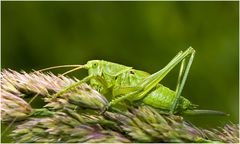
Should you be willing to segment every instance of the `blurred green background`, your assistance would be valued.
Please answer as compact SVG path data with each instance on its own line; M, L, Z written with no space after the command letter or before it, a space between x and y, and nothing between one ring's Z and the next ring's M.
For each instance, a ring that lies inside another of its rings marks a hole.
M2 24L2 46L2 68L10 68L16 70L21 70L30 71L33 69L39 69L51 66L67 64L85 64L88 60L97 59L102 59L123 64L152 73L158 71L163 67L181 50L185 50L190 46L196 49L196 56L183 92L183 95L189 99L194 103L199 105L201 109L213 109L223 111L230 114L230 117L208 116L204 116L186 117L193 123L202 127L209 127L220 126L227 122L238 123L239 112L238 81L238 58L239 54L238 47L238 30L239 21L238 10L239 6L237 1L235 2L2 2L1 8ZM161 83L173 89L175 89L179 69L178 65ZM74 73L75 77L86 75L80 71ZM53 71L56 73L60 71Z

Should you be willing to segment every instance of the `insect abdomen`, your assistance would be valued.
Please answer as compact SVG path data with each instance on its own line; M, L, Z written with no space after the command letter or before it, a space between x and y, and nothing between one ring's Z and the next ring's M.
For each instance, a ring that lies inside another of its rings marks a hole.
M149 93L143 100L144 103L148 105L153 106L153 107L162 109L166 110L170 110L174 102L176 94L175 91L171 90L168 88L162 85L159 85L156 89ZM183 97L180 97L179 104L177 105L177 109L182 109L182 110L187 108L190 103L188 100Z

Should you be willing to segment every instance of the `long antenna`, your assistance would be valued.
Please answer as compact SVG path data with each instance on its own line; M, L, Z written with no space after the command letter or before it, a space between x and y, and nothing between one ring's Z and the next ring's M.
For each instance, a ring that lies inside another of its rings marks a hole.
M77 67L65 72L62 74L61 75L63 76L67 74L75 71L82 68L82 66L78 66L80 67Z
M85 65L58 65L60 66L55 66L42 69L35 71L38 72L42 72L48 70L60 68L64 68L73 67L82 67Z

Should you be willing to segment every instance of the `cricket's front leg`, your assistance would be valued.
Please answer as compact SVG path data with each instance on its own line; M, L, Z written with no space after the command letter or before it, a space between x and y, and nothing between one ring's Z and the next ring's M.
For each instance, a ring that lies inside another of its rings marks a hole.
M95 79L99 81L103 86L107 87L107 82L105 80L98 76L88 75L90 76L88 76L81 80L71 85L60 91L52 96L54 98L55 98L74 88L78 86L91 80L91 79Z

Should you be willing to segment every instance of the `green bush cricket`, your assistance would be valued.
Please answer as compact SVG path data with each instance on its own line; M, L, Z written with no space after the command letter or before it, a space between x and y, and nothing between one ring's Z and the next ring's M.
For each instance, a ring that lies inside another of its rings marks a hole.
M189 100L181 96L182 91L185 83L191 66L195 55L195 50L190 47L184 52L180 51L164 68L153 74L149 74L143 71L133 69L132 67L125 66L120 64L109 62L101 60L93 60L89 61L84 65L65 65L52 67L40 70L41 71L57 68L66 67L75 67L75 68L63 74L63 75L82 68L87 69L89 75L80 81L74 84L67 87L63 90L53 95L53 98L57 97L71 89L72 89L81 84L87 82L94 88L104 95L108 92L110 92L112 96L112 99L109 104L103 112L108 108L122 101L127 100L131 102L138 101L142 101L143 103L154 107L168 112L170 114L180 114L184 113L191 114L216 114L225 115L225 113L217 111L211 110L196 110L196 105L192 104ZM181 62L181 65L177 83L176 90L174 91L158 83L174 68ZM187 58L188 60L187 65L186 62Z

